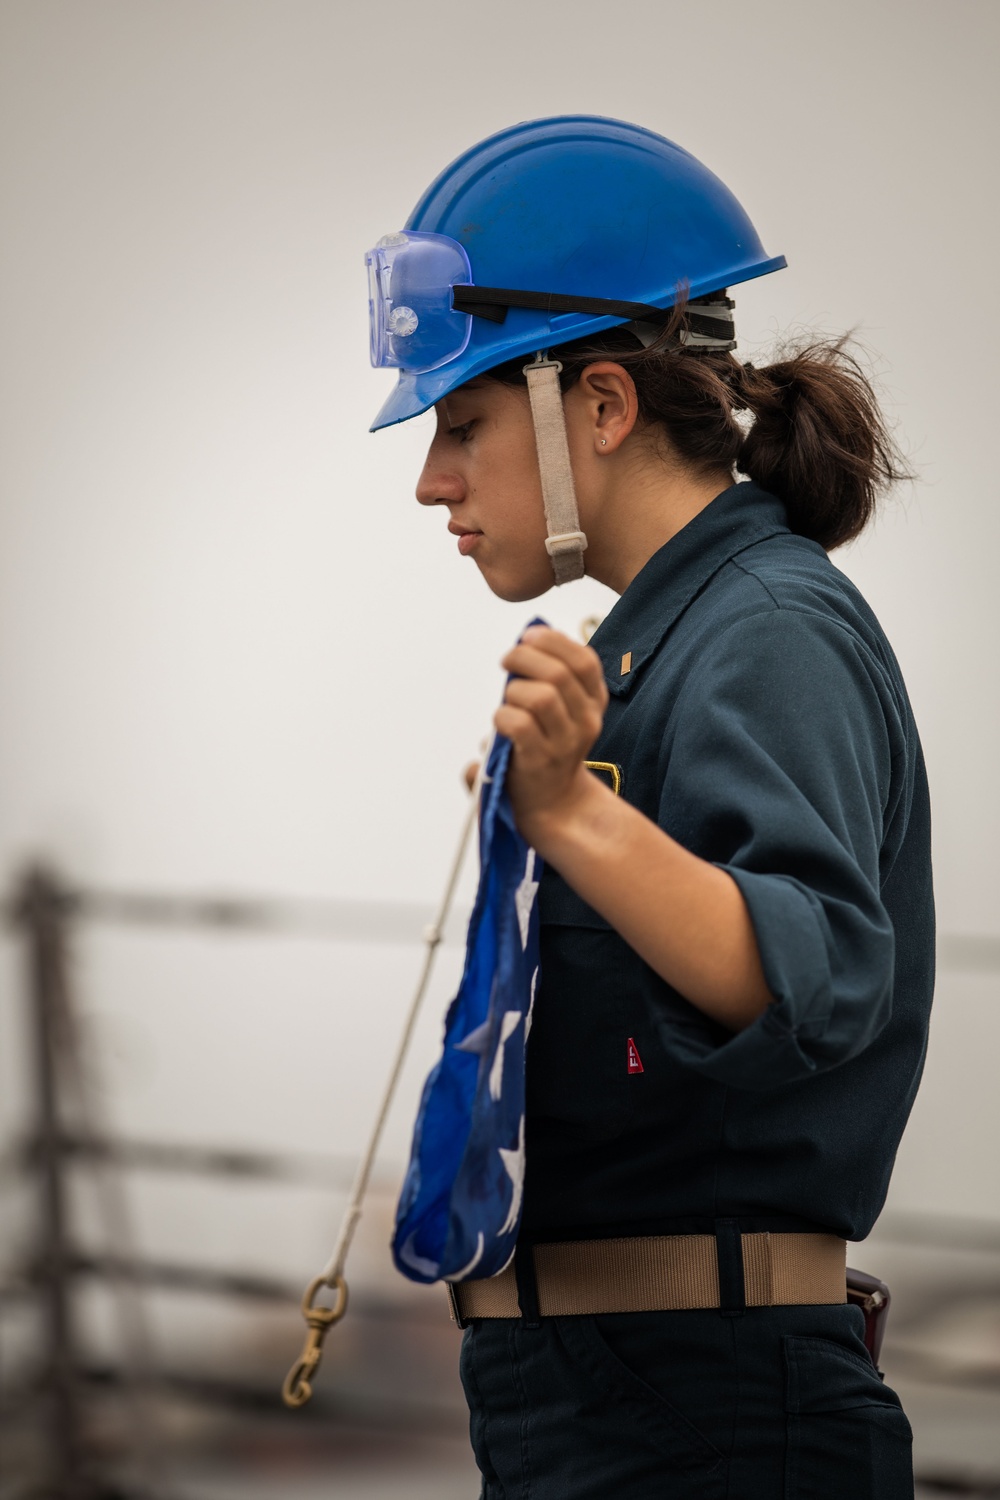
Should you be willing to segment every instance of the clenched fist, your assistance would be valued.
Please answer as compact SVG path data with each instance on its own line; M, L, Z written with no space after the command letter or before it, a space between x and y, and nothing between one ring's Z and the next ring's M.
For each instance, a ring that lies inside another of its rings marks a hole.
M500 663L512 676L494 720L497 730L512 741L514 749L507 783L518 828L531 843L533 825L547 814L556 814L570 806L580 791L581 778L588 776L583 763L601 730L609 697L599 656L593 650L546 626L532 626Z

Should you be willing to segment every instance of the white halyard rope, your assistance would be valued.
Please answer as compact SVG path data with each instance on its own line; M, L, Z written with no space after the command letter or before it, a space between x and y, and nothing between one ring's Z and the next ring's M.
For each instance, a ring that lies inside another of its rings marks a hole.
M328 1262L318 1279L332 1288L342 1276L355 1231L363 1211L363 1205L382 1134L403 1067L419 1012L431 978L437 950L441 942L472 832L476 826L480 797L492 743L492 737L479 765L469 805L435 919L425 930L424 938L426 949L423 965L404 1023L395 1058L383 1092L372 1131L358 1166L335 1246Z

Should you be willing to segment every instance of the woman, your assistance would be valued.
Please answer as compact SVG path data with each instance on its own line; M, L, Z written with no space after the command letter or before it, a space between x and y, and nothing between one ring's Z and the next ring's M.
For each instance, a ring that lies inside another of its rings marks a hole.
M514 1267L499 1277L454 1288L466 1332L461 1365L485 1497L564 1500L616 1497L818 1497L890 1500L912 1494L908 1421L866 1354L860 1313L844 1301L845 1240L865 1237L878 1214L922 1066L932 985L933 927L927 788L917 734L896 660L868 606L826 554L859 533L899 468L869 385L838 344L805 347L763 370L737 360L728 287L776 269L737 201L701 164L659 136L617 122L576 116L519 126L475 147L433 183L402 232L371 253L374 361L401 369L376 428L434 407L438 423L416 495L449 511L448 528L500 598L528 601L585 570L621 596L587 648L545 627L530 629L503 663L512 676L495 724L515 745L509 785L519 829L543 858L541 974L528 1057L525 1204Z

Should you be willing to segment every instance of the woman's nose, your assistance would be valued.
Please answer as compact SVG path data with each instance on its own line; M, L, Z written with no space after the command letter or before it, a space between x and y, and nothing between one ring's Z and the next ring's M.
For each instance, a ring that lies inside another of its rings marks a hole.
M465 485L460 476L450 471L435 459L433 444L415 487L416 498L420 504L427 505L457 503L465 498Z

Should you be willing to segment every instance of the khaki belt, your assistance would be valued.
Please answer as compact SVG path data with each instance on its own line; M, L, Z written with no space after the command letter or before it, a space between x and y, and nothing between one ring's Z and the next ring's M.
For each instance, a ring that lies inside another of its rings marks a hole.
M563 1316L720 1308L720 1291L715 1236L706 1234L635 1237L534 1245L533 1255L540 1316ZM752 1307L803 1304L834 1304L846 1302L846 1241L827 1234L745 1233L741 1235L746 1306ZM521 1316L513 1264L495 1277L448 1284L454 1318L461 1325L475 1318L517 1318Z

